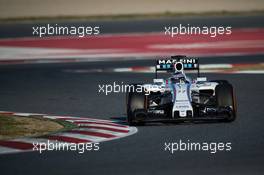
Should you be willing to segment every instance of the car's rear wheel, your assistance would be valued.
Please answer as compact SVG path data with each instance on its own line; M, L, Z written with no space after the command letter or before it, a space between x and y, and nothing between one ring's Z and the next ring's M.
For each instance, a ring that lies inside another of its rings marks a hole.
M130 85L134 87L132 92L130 87L130 91L127 91L127 97L126 95L127 101L127 121L129 125L135 125L142 124L143 122L143 120L137 120L138 116L140 118L144 118L144 111L146 111L146 94L145 96L144 91L142 92L137 92L136 89L142 88L138 86L140 85Z
M236 100L234 94L232 85L225 81L221 81L216 87L215 91L216 99L216 103L218 107L230 107L231 111L226 120L226 121L230 122L235 120L236 116Z

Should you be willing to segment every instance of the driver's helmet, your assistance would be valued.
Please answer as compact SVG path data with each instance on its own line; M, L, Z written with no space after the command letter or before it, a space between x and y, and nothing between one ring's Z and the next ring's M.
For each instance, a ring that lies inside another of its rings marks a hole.
M185 80L185 77L183 73L179 72L175 72L172 76L172 78L179 79L184 78Z
M185 75L183 73L179 72L175 72L172 76L173 77L170 77L171 82L173 83L177 83L181 81L185 81Z
M173 74L172 77L169 78L171 83L178 83L182 82L189 83L191 82L191 79L187 78L189 77L186 77L184 73L180 72L177 72Z

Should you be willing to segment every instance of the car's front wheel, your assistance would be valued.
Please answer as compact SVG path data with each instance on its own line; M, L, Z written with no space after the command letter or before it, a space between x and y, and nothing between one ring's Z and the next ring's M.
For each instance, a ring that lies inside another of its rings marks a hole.
M220 82L216 87L215 91L216 99L216 103L218 107L230 107L231 111L229 115L228 116L227 121L230 122L235 120L236 118L236 100L234 95L234 91L232 85L226 82Z
M139 86L137 85L132 85L134 86L133 91L127 91L126 98L127 98L126 102L127 100L127 121L129 125L136 125L140 123L142 123L142 121L140 121L136 120L136 117L144 114L144 112L146 108L146 97L144 93L145 92L137 92L135 89ZM132 89L131 87L130 90Z

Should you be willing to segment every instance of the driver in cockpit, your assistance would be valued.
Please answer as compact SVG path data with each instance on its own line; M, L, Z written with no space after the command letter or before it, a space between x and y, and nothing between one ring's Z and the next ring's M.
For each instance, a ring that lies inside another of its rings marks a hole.
M172 84L173 83L178 83L182 82L187 83L185 82L189 83L190 82L188 78L186 76L183 71L183 64L181 62L177 62L176 64L175 62L173 69L173 73L171 77L169 78Z

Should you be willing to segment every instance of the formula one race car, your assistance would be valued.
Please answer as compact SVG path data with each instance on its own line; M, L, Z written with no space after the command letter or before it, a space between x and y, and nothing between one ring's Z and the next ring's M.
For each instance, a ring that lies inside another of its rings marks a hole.
M226 80L221 80L207 81L207 77L200 77L200 75L198 59L188 58L185 56L172 56L171 59L163 59L157 61L156 69L156 77L153 83L149 84L134 84L127 87L126 101L127 109L127 118L129 125L141 124L147 122L197 121L211 120L232 122L236 117L236 101L235 99L232 85ZM198 70L198 75L196 79L191 79L185 76L185 70ZM172 74L168 79L157 79L157 73L160 71L165 71Z

